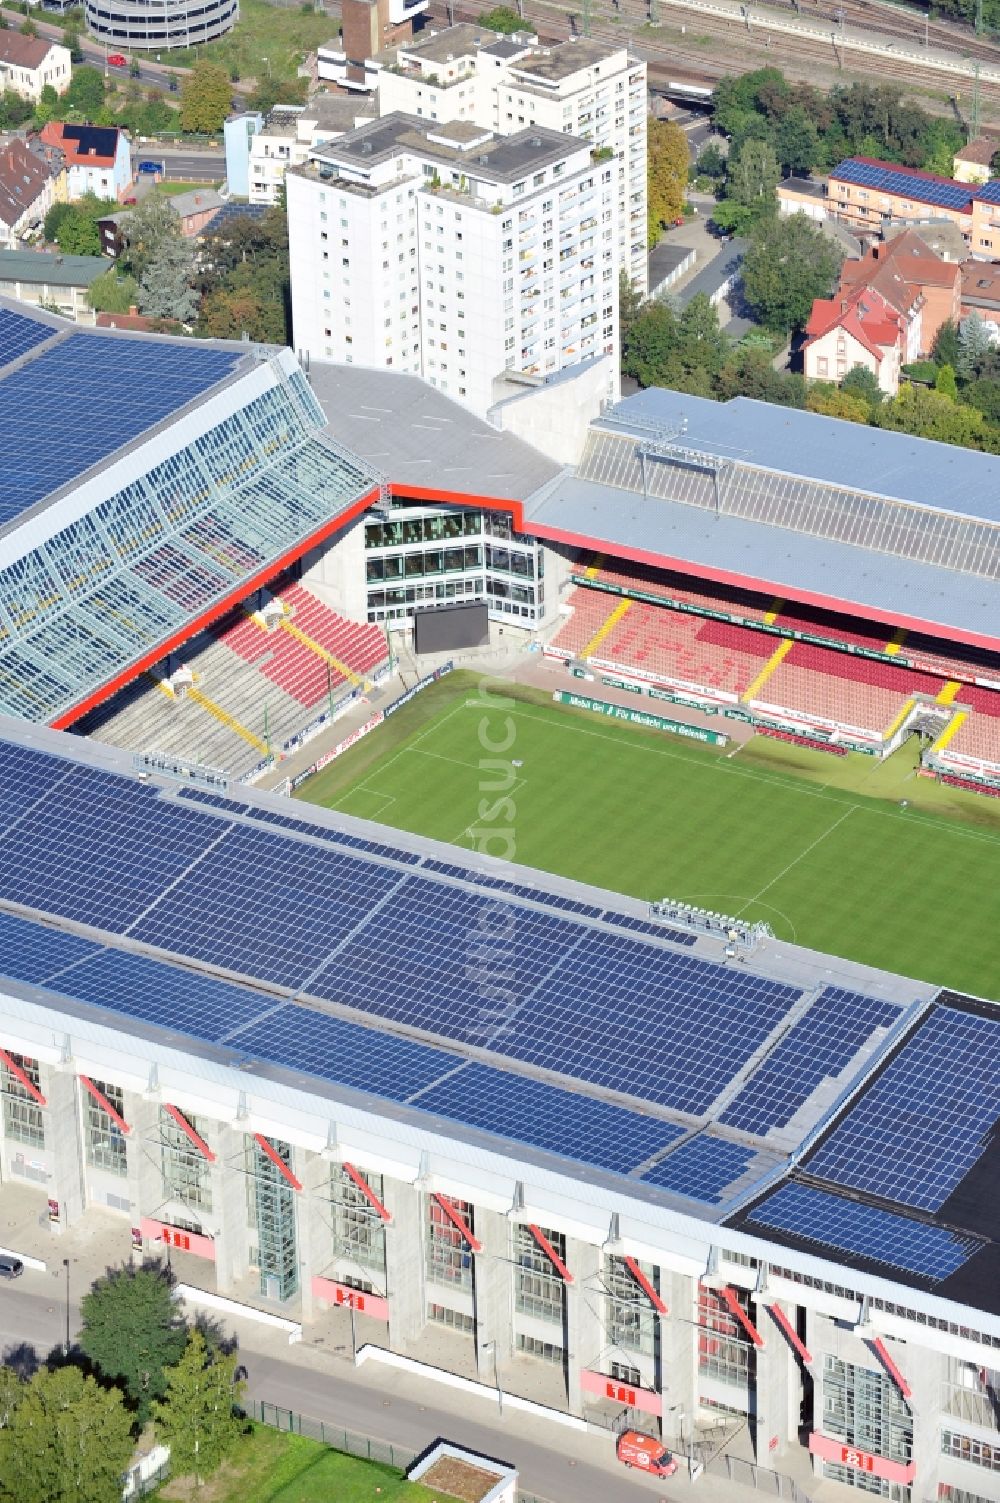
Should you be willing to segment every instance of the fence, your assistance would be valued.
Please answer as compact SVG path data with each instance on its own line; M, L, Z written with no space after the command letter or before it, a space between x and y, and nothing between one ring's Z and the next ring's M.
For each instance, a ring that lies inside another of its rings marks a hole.
M384 1464L405 1471L416 1458L417 1453L403 1447L371 1438L339 1426L306 1417L288 1409L268 1403L254 1400L245 1405L248 1416L256 1421L285 1432L302 1435L359 1458Z
M756 1489L771 1497L786 1499L791 1503L811 1503L811 1499L793 1479L746 1460L726 1454L719 1454L706 1464L704 1471L708 1475L725 1477L731 1482Z

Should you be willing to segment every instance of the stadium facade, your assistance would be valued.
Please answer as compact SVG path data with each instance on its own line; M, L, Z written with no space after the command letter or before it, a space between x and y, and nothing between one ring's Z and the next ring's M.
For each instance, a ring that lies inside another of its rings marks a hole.
M751 719L806 635L829 658L905 676L905 714L944 718L954 748L965 720L990 719L998 611L995 459L741 401L722 407L660 391L603 411L600 362L506 402L484 423L412 375L313 365L308 382L287 352L83 332L0 307L0 1019L1 1191L66 1232L111 1217L122 1254L167 1248L186 1281L290 1315L311 1339L369 1342L610 1426L631 1419L697 1459L729 1437L774 1467L804 1443L823 1479L893 1499L1000 1500L1000 1319L995 1129L1000 1116L1000 1020L995 1005L774 942L753 951L655 919L638 903L241 788L235 776L175 776L181 760L122 752L58 730L148 672L158 703L191 643L255 617L252 673L267 676L289 642L316 659L315 603L357 627L405 626L419 605L481 598L494 620L575 664L617 663L619 622L647 608L674 622L712 619L734 661L733 631L777 634L780 646L739 693L717 684L687 702ZM619 593L610 614L560 648L601 589ZM630 683L674 682L632 651ZM62 445L52 444L51 411L74 411ZM842 630L844 620L872 625L869 646Z
M635 1422L697 1459L737 1434L772 1468L804 1442L823 1477L894 1499L996 1496L996 1352L1000 1351L994 1127L1000 1114L1000 1022L994 1006L775 942L749 955L653 919L638 902L484 859L259 793L228 795L157 775L89 742L4 722L0 747L2 1169L7 1185L61 1230L117 1217L119 1253L167 1251L184 1282L289 1315L312 1341L370 1343L603 1424Z

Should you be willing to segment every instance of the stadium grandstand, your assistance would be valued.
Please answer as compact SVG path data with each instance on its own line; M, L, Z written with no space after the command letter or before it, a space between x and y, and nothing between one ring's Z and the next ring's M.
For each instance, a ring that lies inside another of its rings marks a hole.
M1000 1020L989 1004L775 941L740 960L726 957L724 936L675 929L632 900L252 790L219 792L134 767L127 752L0 719L0 1073L6 1241L37 1234L40 1218L70 1233L95 1229L122 1256L169 1247L175 1273L194 1288L257 1304L330 1349L353 1339L443 1371L505 1388L566 1417L652 1429L697 1463L731 1440L778 1470L802 1472L806 1447L818 1477L902 1500L948 1497L990 1471L1000 1331L996 1125L1000 1122ZM483 954L484 935L516 936L501 1002Z

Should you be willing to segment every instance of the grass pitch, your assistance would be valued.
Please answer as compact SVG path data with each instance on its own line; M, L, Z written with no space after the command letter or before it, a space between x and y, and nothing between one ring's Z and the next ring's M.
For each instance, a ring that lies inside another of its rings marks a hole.
M647 900L668 897L770 923L777 936L823 951L1000 1000L1000 947L996 938L1000 875L1000 803L916 777L918 753L912 740L884 764L856 754L843 759L757 737L734 754L554 704L545 691L496 681L483 697L477 675L456 672L425 691L302 788L298 796L341 811L472 849L480 846L495 854Z

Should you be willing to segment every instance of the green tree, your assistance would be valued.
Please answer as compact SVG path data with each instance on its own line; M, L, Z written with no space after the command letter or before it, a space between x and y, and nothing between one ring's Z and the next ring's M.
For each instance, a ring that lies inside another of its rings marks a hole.
M656 244L662 229L683 213L689 163L689 148L687 138L681 127L671 122L651 118L648 125L647 148L648 226L648 243L651 248Z
M61 42L69 50L72 64L76 64L82 61L83 55L79 28L74 23L67 23L63 28Z
M19 31L23 36L34 38L38 36L38 27L32 18L26 17L19 27Z
M975 448L988 447L990 437L983 414L972 407L958 403L938 391L908 384L901 388L897 396L884 404L873 415L872 421L881 427L954 444Z
M63 97L64 104L68 110L76 111L86 119L91 120L98 114L105 102L105 85L101 72L95 67L85 65L73 69L71 82Z
M149 260L140 279L138 302L140 312L150 317L174 320L184 323L190 323L197 315L200 298L193 284L194 272L194 253L190 242L179 236L162 240Z
M36 105L34 115L35 121L38 126L42 126L56 117L59 107L59 97L54 87L50 84L46 84L41 88L39 99Z
M632 326L627 353L623 357L622 369L624 373L633 376L643 386L670 385L669 372L677 345L677 321L673 309L664 302L653 300L646 304Z
M633 326L643 307L643 297L627 273L623 268L619 277L619 319L620 337L623 350L627 347Z
M235 1378L237 1356L211 1352L200 1329L193 1329L189 1333L185 1349L178 1363L167 1372L166 1398L154 1406L154 1418L161 1440L170 1447L172 1470L179 1475L194 1475L197 1484L212 1474L243 1432L244 1424L237 1411L244 1385Z
M46 241L56 241L61 223L73 213L75 206L67 202L58 202L53 204L46 214L43 226L43 233Z
M806 398L806 409L820 414L865 424L869 421L870 409L865 401L844 391L832 383L823 382L809 386Z
M687 372L702 370L715 377L720 370L729 348L728 342L720 327L717 309L702 292L691 299L677 321L677 357Z
M713 218L720 228L739 234L747 233L758 220L772 217L776 212L775 190L781 175L780 166L772 144L766 141L747 140L735 155L731 155L728 166L724 200L713 209Z
M213 134L220 131L231 107L232 89L226 68L208 61L198 61L182 85L180 117L182 131L190 133Z
M488 30L506 34L510 34L525 29L525 24L516 10L506 6L498 6L480 14L479 25Z
M151 193L146 195L122 224L123 249L120 257L121 269L141 281L150 263L155 259L164 243L181 237L180 223L168 197L157 193Z
M111 267L93 281L87 293L87 300L90 307L96 311L119 313L126 313L137 304L138 292L138 284L132 275L121 276L115 267Z
M957 341L958 347L954 362L945 362L953 365L959 376L966 382L974 381L979 374L993 347L992 341L981 317L977 312L973 311L963 320L958 333Z
M101 240L96 220L80 204L69 205L69 213L61 218L55 238L60 250L67 255L84 255L95 256L101 254Z
M789 173L808 173L821 158L819 135L816 126L801 106L796 106L785 115L777 129L775 143L776 154L783 169Z
M131 1422L118 1389L105 1389L74 1365L67 1365L52 1371L42 1369L30 1380L0 1434L0 1498L15 1503L121 1503L121 1479L132 1454Z
M0 1430L10 1425L14 1413L26 1391L26 1385L11 1367L0 1364Z
M939 328L932 347L932 358L939 364L949 364L958 370L961 365L961 351L958 328L954 320L948 319Z
M177 1362L185 1345L185 1327L172 1296L170 1274L159 1264L146 1264L136 1269L127 1266L110 1272L96 1281L81 1303L82 1326L79 1345L101 1375L111 1381L120 1381L140 1423L147 1419L152 1401L162 1397L166 1386L165 1369Z
M934 385L934 390L953 401L957 401L958 393L955 371L950 365L944 364L937 369Z
M879 385L876 375L867 367L855 364L841 382L841 390L846 394L864 401L870 409L878 406L882 403L885 394Z
M716 143L710 141L699 154L695 166L697 174L717 180L724 179L726 172L726 158Z
M757 319L769 328L785 333L804 326L809 316L814 299L829 295L844 256L814 223L800 213L788 217L763 219L754 227L751 244L743 263L743 288L745 301Z

